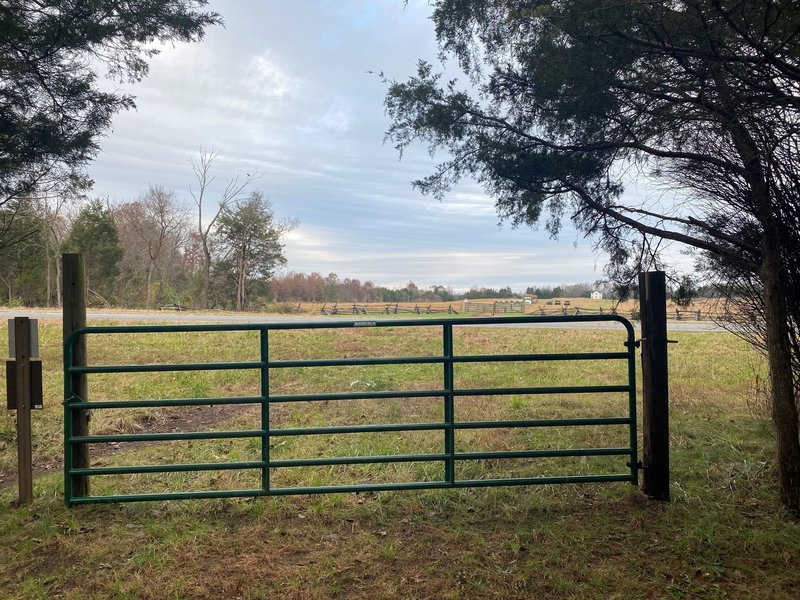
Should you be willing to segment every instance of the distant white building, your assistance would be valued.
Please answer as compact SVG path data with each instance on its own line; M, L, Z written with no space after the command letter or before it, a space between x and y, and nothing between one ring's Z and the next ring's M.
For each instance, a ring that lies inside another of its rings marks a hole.
M592 291L590 295L591 299L596 300L602 300L603 298L603 294L599 291Z

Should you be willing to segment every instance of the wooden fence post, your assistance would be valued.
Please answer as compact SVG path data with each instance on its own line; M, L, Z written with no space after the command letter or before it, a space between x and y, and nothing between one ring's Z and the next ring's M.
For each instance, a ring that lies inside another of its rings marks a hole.
M13 322L15 341L15 363L17 436L19 504L26 504L31 502L33 498L32 456L31 410L32 406L31 385L31 340L30 321L28 317L16 317Z
M87 295L85 271L85 263L81 254L62 254L63 266L62 270L63 278L63 338L65 342L71 333L86 326L86 303ZM74 410L72 420L72 434L76 436L89 436L89 422L90 416L88 410ZM79 444L73 447L71 468L89 468L89 447L85 444ZM85 374L72 374L72 390L83 401L88 401L88 382ZM87 358L85 337L81 336L73 346L72 365L85 367ZM76 497L89 495L89 482L87 476L77 476L72 478L72 495Z
M642 339L643 419L643 483L642 488L645 494L657 500L670 501L669 480L670 469L669 462L668 362L667 355L666 287L665 273L660 271L641 273L639 277L639 293Z

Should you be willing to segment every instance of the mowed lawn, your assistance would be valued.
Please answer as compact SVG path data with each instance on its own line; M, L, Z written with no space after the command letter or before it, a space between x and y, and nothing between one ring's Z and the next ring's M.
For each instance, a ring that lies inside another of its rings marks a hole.
M45 370L45 410L34 413L34 455L39 471L32 506L14 509L16 456L13 413L2 411L0 430L0 598L516 598L800 598L800 525L779 509L762 357L728 333L674 333L670 352L671 392L672 503L652 503L627 483L487 488L99 505L64 509L61 471L62 433L61 329L58 322L42 322L40 337ZM90 340L90 361L94 364L258 360L257 333L112 335ZM274 359L431 355L441 354L440 327L270 333L270 356ZM90 376L90 400L258 395L259 379L254 371L224 371L209 373L162 373ZM274 394L440 388L441 366L398 365L275 370L269 385ZM456 421L626 416L626 394L465 396L455 400ZM456 387L495 387L625 384L625 362L580 361L544 363L489 363L456 366ZM455 352L463 354L623 351L624 336L614 331L456 327ZM365 401L299 402L272 407L272 427L441 421L442 399L389 399ZM117 434L190 429L255 429L261 424L258 409L222 410L205 408L95 410L91 433ZM441 431L272 438L273 458L435 453L443 451ZM457 451L626 446L628 429L614 426L468 430L456 433ZM259 442L248 439L97 445L92 465L116 465L259 460ZM277 469L270 474L274 486L294 486L440 479L443 465L437 462ZM91 493L104 494L257 487L259 472L245 471L93 477ZM461 478L608 473L625 472L626 456L580 458L465 461L455 474ZM8 346L2 330L0 347Z

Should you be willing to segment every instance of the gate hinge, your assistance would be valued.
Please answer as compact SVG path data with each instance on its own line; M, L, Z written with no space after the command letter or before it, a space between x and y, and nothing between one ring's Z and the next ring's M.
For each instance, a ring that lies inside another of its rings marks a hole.
M645 338L641 338L643 339L635 340L632 345L636 348L640 348L642 340L647 339ZM624 344L626 346L630 346L631 344L627 341L625 341Z
M642 462L643 461L638 461L635 465L637 470L644 470L645 468ZM632 466L631 462L627 462L626 465L627 467L631 468Z

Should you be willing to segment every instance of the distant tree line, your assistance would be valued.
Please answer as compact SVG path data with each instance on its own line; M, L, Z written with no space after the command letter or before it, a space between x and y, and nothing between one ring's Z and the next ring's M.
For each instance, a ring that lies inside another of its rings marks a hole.
M421 288L411 281L401 288L388 288L369 281L362 282L356 278L341 278L335 273L329 273L326 277L316 271L310 274L295 272L289 272L282 275L273 277L269 283L273 299L278 302L385 302L389 303L406 302L448 302L469 299L513 298L521 296L509 286L498 288L474 286L465 292L456 292L452 287L437 285ZM600 287L586 283L579 283L552 287L528 287L524 293L542 298L569 297L588 297L593 289L602 289L607 296L611 297L611 287L604 285Z
M0 209L0 225L5 243L0 249L0 304L56 306L60 301L60 253L79 252L85 255L90 304L136 308L151 308L163 305L173 305L244 310L261 306L270 299L268 281L277 269L285 264L282 237L297 223L276 218L269 200L259 190L245 191L251 177L244 181L235 180L216 201L213 219L204 218L199 203L195 223L187 206L181 203L173 192L154 184L137 199L114 204L95 199L77 207L63 199L29 196L6 202ZM204 154L206 174L215 154ZM209 177L200 185L206 195Z

